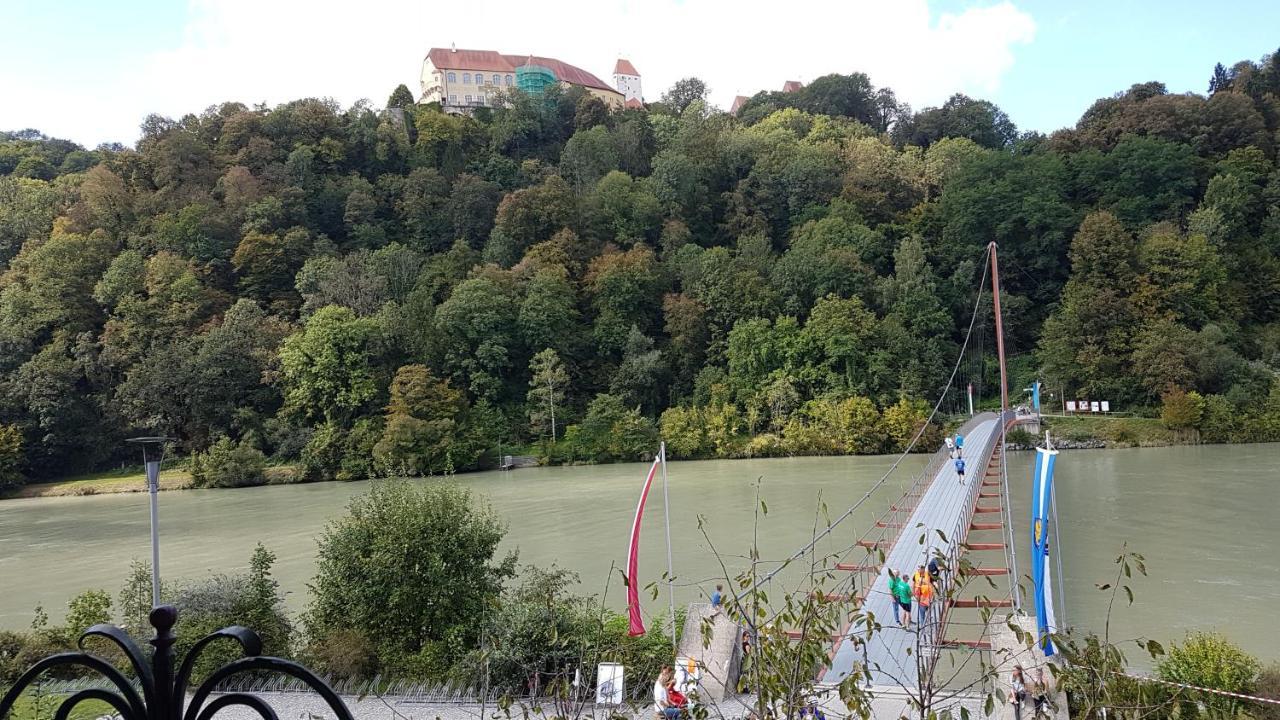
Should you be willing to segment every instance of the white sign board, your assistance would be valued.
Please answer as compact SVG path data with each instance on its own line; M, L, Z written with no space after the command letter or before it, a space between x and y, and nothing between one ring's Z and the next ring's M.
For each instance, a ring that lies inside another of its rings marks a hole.
M1066 408L1067 412L1075 412L1077 408L1076 401L1067 401Z
M1101 401L1101 408L1102 412L1110 412L1109 401Z
M597 671L596 703L602 705L621 705L624 701L624 672L622 664L612 663L599 663Z
M1101 410L1100 403L1097 401L1091 401L1091 412L1098 412Z

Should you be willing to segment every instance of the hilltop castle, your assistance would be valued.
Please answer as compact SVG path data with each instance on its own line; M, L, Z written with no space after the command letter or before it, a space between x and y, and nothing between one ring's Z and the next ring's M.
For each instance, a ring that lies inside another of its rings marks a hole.
M517 87L534 93L553 83L569 86L579 86L614 109L643 107L641 75L627 59L617 59L614 70L614 85L609 85L592 73L554 58L526 55L510 55L488 50L460 50L456 48L431 48L424 59L420 77L420 102L438 102L446 111L466 112L474 108L492 106L498 92Z

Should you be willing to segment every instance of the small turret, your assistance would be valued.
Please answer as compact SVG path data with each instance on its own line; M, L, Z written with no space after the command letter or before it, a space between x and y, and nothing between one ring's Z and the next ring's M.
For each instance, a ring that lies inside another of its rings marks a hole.
M615 87L623 96L630 106L632 99L643 104L643 97L640 74L629 60L619 58L615 65L614 73Z

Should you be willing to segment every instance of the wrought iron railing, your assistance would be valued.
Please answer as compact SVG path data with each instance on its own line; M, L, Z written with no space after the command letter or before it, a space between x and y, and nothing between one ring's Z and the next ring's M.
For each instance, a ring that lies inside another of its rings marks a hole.
M92 626L78 640L80 650L47 656L28 669L0 699L0 720L4 720L22 694L36 685L47 671L65 668L81 668L97 675L102 683L74 690L59 704L53 719L66 720L80 703L97 700L110 706L122 720L209 720L222 709L233 706L247 707L265 720L279 720L274 710L262 697L239 690L225 691L223 686L240 678L266 673L291 678L321 697L339 720L355 720L337 692L305 666L290 660L260 655L263 645L258 635L248 628L237 626L226 627L197 641L175 669L174 631L179 611L167 605L154 608L148 620L155 630L150 659L124 630L108 623ZM211 643L224 639L237 642L245 656L214 669L193 691L188 702L188 692L196 662ZM108 660L84 650L85 640L94 637L105 638L122 651L135 677L129 677ZM41 685L40 692L48 692L48 687Z

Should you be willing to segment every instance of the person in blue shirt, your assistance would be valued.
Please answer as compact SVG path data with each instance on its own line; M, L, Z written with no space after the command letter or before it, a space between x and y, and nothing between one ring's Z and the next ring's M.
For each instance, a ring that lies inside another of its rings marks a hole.
M711 605L713 614L718 613L721 608L723 597L722 590L723 592L723 586L717 583L715 591L711 595Z
M963 484L965 480L965 462L963 458L959 458L954 461L955 469L961 484Z
M964 439L963 435L957 433L955 437L955 443L957 454L958 456L962 456L962 452Z

